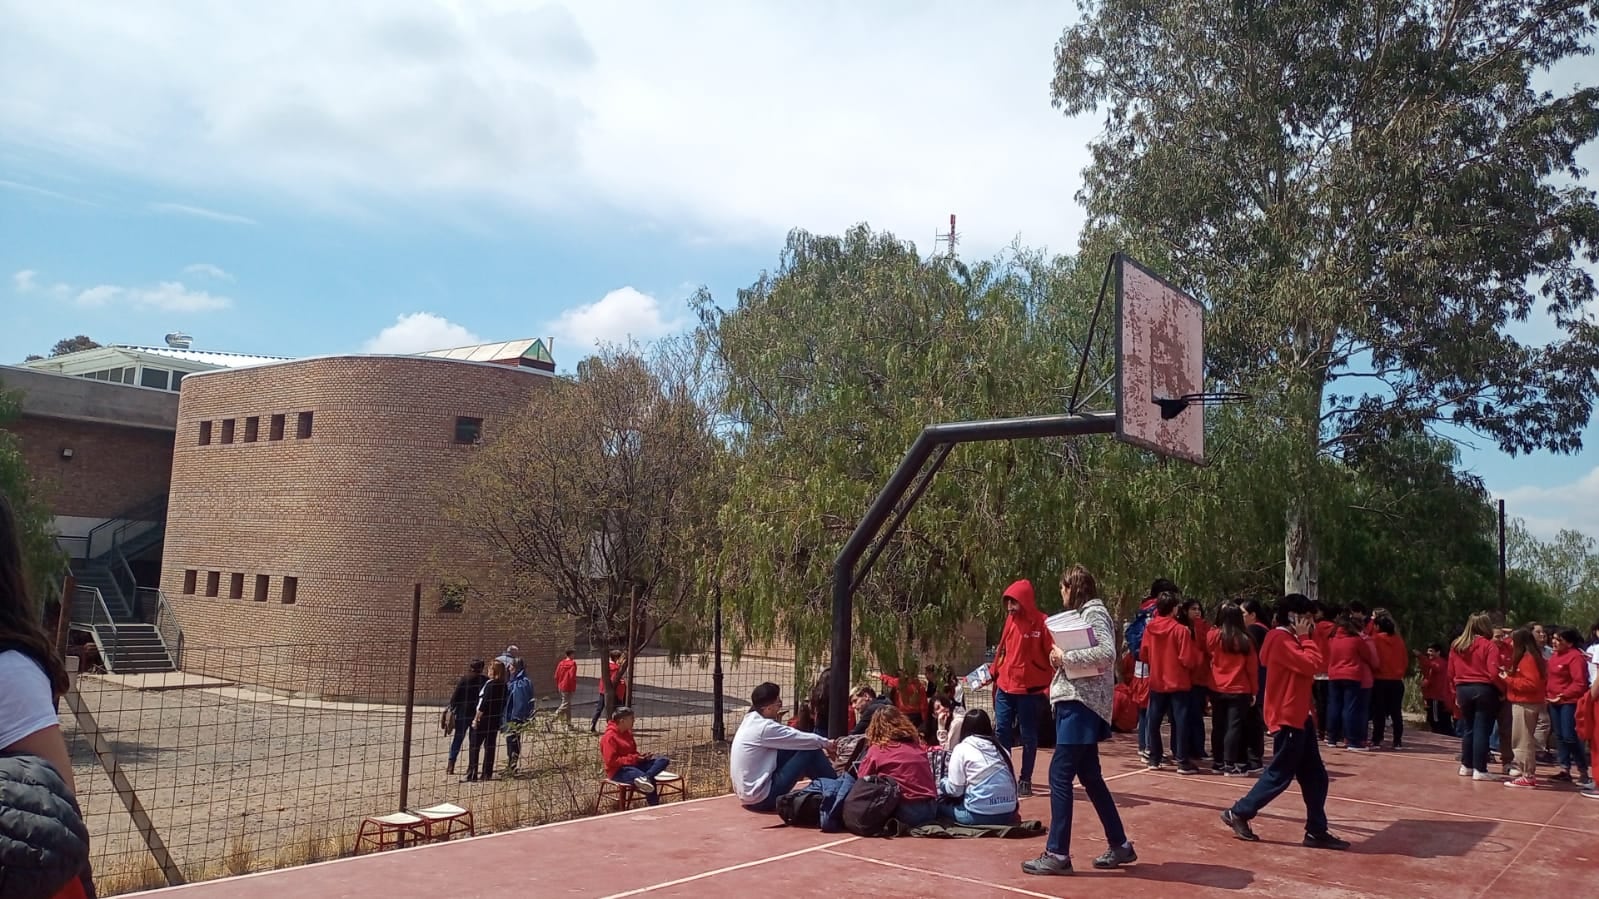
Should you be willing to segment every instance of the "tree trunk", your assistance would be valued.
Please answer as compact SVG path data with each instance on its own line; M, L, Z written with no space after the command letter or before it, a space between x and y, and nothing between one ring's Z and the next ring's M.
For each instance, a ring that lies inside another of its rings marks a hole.
M1284 591L1288 593L1300 593L1312 599L1318 598L1319 559L1313 535L1310 511L1306 502L1302 498L1286 515Z
M1319 556L1315 536L1313 508L1317 489L1319 457L1321 446L1321 415L1326 382L1326 372L1313 372L1288 388L1296 395L1290 399L1289 412L1293 419L1289 424L1290 432L1298 434L1303 443L1292 456L1290 486L1292 493L1285 519L1284 558L1284 593L1300 593L1312 599L1319 598Z

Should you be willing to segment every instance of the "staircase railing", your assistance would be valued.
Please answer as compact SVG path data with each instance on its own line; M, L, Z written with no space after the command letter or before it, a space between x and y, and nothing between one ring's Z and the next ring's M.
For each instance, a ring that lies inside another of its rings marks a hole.
M139 534L163 525L166 518L168 496L164 494L146 500L114 517L105 521L91 529L84 539L83 558L88 559L98 558L120 544L127 542Z
M110 653L105 651L106 644L105 635L116 636L118 628L106 605L102 594L96 587L78 585L68 611L70 618L69 622L72 626L90 631L101 651L101 655L108 672L115 673L115 665Z
M154 625L175 666L181 670L184 645L184 635L175 612L166 600L164 593L156 588L139 587L138 592L139 608L149 616L139 619L145 623Z

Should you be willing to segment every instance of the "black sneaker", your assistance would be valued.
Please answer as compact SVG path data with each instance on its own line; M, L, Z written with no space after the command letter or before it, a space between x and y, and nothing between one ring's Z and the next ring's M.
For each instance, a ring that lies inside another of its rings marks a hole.
M1128 842L1120 846L1111 848L1093 861L1093 867L1097 869L1115 869L1121 866L1137 862L1138 858L1132 844Z
M1252 831L1247 820L1236 816L1230 808L1222 811L1220 815L1222 822L1228 826L1239 840L1254 842L1259 841L1259 837Z
M1177 769L1176 773L1180 775L1197 775L1202 774L1202 771L1198 768L1190 764L1191 765L1180 765Z
M1046 852L1037 858L1023 862L1021 866L1024 873L1035 875L1069 876L1074 873L1072 866L1069 859L1060 859Z
M1019 798L1034 796L1033 787L1030 781L1020 781L1017 786L1017 794Z
M1313 834L1307 832L1303 842L1305 847L1339 851L1347 850L1350 846L1349 842L1337 838L1328 832Z
M1222 773L1227 777L1246 777L1249 773L1245 767L1240 765L1226 768Z

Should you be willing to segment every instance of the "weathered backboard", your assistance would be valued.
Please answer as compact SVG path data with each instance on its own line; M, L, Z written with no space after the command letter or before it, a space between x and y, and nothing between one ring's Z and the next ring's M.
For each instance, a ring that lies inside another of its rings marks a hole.
M1142 448L1198 464L1204 464L1204 406L1194 402L1169 419L1163 417L1159 401L1204 393L1204 309L1199 302L1124 254L1118 254L1115 261L1116 313L1117 438Z

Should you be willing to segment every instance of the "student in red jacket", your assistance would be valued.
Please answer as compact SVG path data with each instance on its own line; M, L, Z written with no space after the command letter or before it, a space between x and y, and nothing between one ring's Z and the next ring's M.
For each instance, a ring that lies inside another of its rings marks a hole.
M1530 628L1522 627L1511 633L1512 656L1507 667L1499 672L1504 682L1507 702L1512 706L1512 736L1516 766L1505 786L1515 788L1536 788L1536 750L1534 738L1539 718L1546 704L1547 688L1546 662Z
M1572 779L1571 771L1574 766L1578 771L1577 783L1589 783L1589 752L1578 735L1576 717L1577 705L1589 689L1589 675L1586 655L1580 650L1581 638L1580 633L1571 627L1554 633L1552 641L1554 651L1548 662L1547 696L1554 734L1557 742L1559 771L1553 779L1567 781Z
M1190 598L1184 600L1179 607L1178 619L1187 625L1193 638L1197 656L1196 663L1190 672L1193 684L1190 690L1190 738L1189 745L1195 755L1191 761L1198 765L1207 756L1205 734L1205 713L1210 696L1211 680L1208 645L1208 635L1214 629L1205 617L1203 605L1199 600ZM1220 744L1218 736L1213 733L1209 755L1214 763L1219 765Z
M1198 774L1200 770L1189 761L1201 752L1190 745L1192 729L1189 719L1191 706L1192 670L1197 666L1200 656L1189 629L1176 619L1180 598L1172 593L1165 593L1158 598L1155 617L1148 622L1140 648L1141 660L1149 665L1150 705L1147 721L1146 744L1150 752L1149 769L1159 769L1164 761L1164 751L1160 731L1163 721L1169 715L1172 720L1173 755L1177 762L1179 774Z
M1329 603L1312 600L1316 618L1312 638L1316 645L1321 658L1321 666L1315 677L1313 688L1314 716L1319 739L1327 740L1330 715L1329 706L1330 685L1326 666L1329 658L1329 642L1336 629L1334 622L1341 610Z
M1377 652L1371 640L1363 635L1364 624L1346 612L1335 621L1337 629L1328 642L1328 658L1327 667L1329 683L1327 742L1330 747L1345 744L1350 751L1368 752L1367 737L1370 692L1374 681L1373 673L1378 661Z
M1267 637L1260 657L1267 670L1265 713L1266 726L1274 735L1274 758L1248 793L1220 815L1222 820L1240 840L1258 841L1248 823L1292 783L1297 781L1306 806L1305 847L1344 851L1350 844L1330 834L1325 809L1329 780L1319 749L1311 716L1313 679L1323 662L1311 636L1314 622L1310 600L1301 594L1288 594L1277 606L1277 626Z
M1500 701L1497 672L1500 666L1499 648L1492 638L1493 628L1489 615L1484 611L1471 616L1460 636L1453 641L1449 658L1450 681L1454 685L1463 724L1460 775L1483 781L1497 780L1488 772L1489 738L1498 717Z
M1428 646L1424 655L1418 656L1421 674L1420 683L1427 723L1432 734L1455 736L1453 707L1454 703L1453 690L1449 680L1444 646L1434 642Z
M564 721L567 728L571 730L571 708L577 685L577 664L575 660L575 650L568 649L561 660L557 663L554 674L555 687L561 697L561 702L556 712L556 717Z
M609 676L616 695L616 706L621 706L627 704L627 686L621 675L621 668L624 654L619 650L611 650L609 654ZM599 693L591 721L590 733L594 732L598 722L604 711L606 696L604 681L598 682Z
M1409 660L1407 646L1398 632L1396 622L1386 610L1379 610L1373 617L1376 633L1372 640L1377 652L1378 663L1374 675L1372 726L1372 747L1379 747L1383 740L1385 724L1391 722L1393 738L1392 749L1402 749L1404 682Z
M645 796L648 805L656 805L660 802L655 783L666 771L670 763L669 757L638 753L633 731L634 712L626 707L618 707L613 711L609 725L600 742L600 749L606 775L609 780L631 785Z
M1018 579L1004 591L1003 600L1007 615L991 670L995 689L996 742L1007 752L1012 750L1019 729L1023 752L1017 795L1024 797L1033 795L1031 780L1037 755L1039 725L1048 708L1048 693L1054 670L1049 659L1050 650L1055 646L1044 617L1037 607L1031 582Z
M1241 776L1247 773L1249 760L1247 752L1249 712L1255 704L1258 685L1258 658L1253 641L1246 627L1243 609L1237 603L1223 603L1218 615L1218 625L1207 634L1209 664L1213 689L1211 700L1213 711L1213 740L1219 740L1221 750L1215 754L1216 769L1227 776Z

